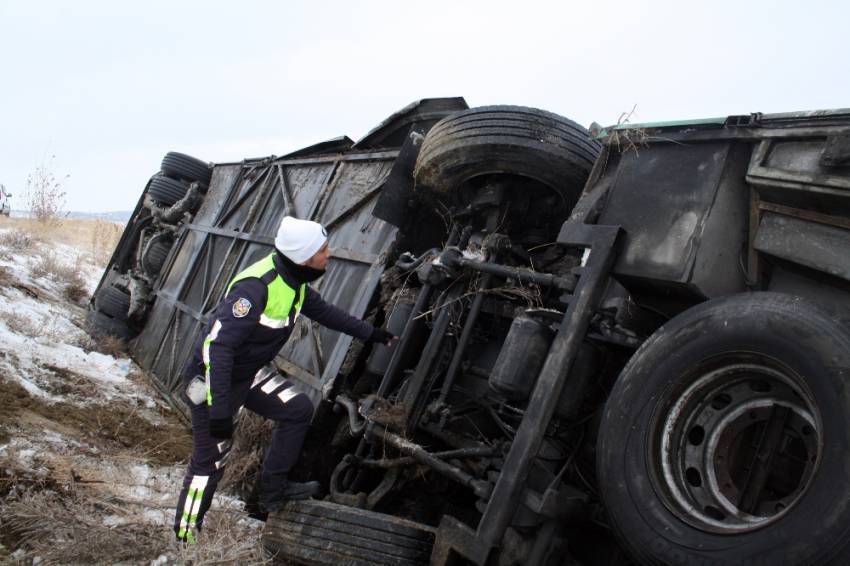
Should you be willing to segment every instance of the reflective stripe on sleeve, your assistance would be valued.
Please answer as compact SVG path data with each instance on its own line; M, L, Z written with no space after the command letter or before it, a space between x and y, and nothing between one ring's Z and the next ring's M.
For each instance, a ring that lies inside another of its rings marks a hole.
M289 326L289 319L287 318L280 320L270 318L264 314L261 314L259 321L259 324L271 328L276 329L280 329Z
M210 346L215 339L217 339L219 333L222 325L220 321L216 320L210 332L207 336L203 343L202 355L205 368L205 380L207 391L207 402L208 406L212 406L212 396L210 376L211 366L210 354L209 353Z

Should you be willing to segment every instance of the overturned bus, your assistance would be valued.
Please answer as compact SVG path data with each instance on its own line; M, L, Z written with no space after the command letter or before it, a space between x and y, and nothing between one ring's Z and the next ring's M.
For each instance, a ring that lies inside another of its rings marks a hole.
M395 113L357 143L343 136L287 155L211 165L171 152L148 183L91 304L92 326L130 340L131 353L167 398L180 407L179 375L208 316L234 274L269 252L279 220L286 214L318 221L328 228L333 258L318 287L325 299L400 336L394 348L366 345L302 319L273 368L295 381L317 406L296 476L322 481L327 497L292 503L267 518L263 546L281 564L846 564L850 559L850 387L850 329L844 316L850 289L850 110L745 115L716 119L586 129L556 114L518 106L468 107L462 98L421 100Z

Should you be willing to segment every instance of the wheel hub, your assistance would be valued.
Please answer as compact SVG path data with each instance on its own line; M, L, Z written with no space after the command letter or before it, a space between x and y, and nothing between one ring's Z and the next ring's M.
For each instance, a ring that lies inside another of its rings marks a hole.
M795 505L808 486L818 463L822 442L819 416L801 378L789 369L774 361L746 354L737 354L703 364L684 382L690 384L673 402L666 414L657 418L650 462L660 463L656 479L661 485L667 507L691 525L710 532L737 533L758 529L776 521Z

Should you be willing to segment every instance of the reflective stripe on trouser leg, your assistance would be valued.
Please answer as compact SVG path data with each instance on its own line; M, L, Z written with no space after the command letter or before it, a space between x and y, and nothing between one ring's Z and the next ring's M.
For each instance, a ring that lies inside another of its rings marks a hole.
M259 388L261 392L271 396L278 388L282 387L284 388L276 395L283 403L287 403L300 394L302 394L294 384L283 376L279 374L274 374L262 383Z
M183 508L177 528L177 537L181 540L190 543L196 543L195 532L199 513L205 489L209 480L209 476L193 476L183 504Z
M251 389L259 387L260 391L266 394L270 394L283 385L289 383L284 376L280 374L278 370L270 364L265 366L255 373L255 377L251 385Z
M226 462L231 450L231 441L212 438L209 434L209 410L206 404L191 407L193 439L193 453L185 476L175 512L174 530L179 539L188 542L194 542L194 531L199 531L203 525L204 516L210 505L218 483L223 475ZM235 399L243 399L248 387L247 383L233 390Z
M216 470L222 470L230 456L230 449L232 446L232 440L225 440L217 444L218 453L222 456L214 463Z
M289 386L280 391L277 396L284 404L288 403L297 397L297 396L302 395L306 398L306 395L298 391L296 387Z
M271 394L278 388L286 383L286 379L280 375L274 376L261 386L261 391L266 394Z
M212 498L218 483L223 475L225 465L230 454L231 440L218 442L214 448L214 453L209 454L205 460L214 459L212 466L212 473L206 475L192 474L195 470L210 467L209 463L191 461L189 466L178 501L174 528L179 540L194 544L196 533L201 528L205 514L212 502Z

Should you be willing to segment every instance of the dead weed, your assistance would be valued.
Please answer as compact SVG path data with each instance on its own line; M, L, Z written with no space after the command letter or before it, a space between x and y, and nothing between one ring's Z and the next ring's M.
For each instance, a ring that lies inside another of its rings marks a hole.
M32 276L36 278L43 277L49 277L60 281L74 276L75 273L79 271L80 258L78 257L74 266L70 266L61 261L55 252L49 250L37 252L36 260L30 267L30 272Z
M4 311L0 313L0 322L2 322L13 332L31 338L42 337L49 341L61 341L62 333L55 318L45 314L38 321L24 314L11 311Z
M607 143L611 146L615 146L619 152L624 154L630 151L634 151L636 155L639 155L639 150L648 146L650 137L645 129L636 127L615 130L610 133Z
M60 260L53 251L47 251L38 253L36 261L30 268L30 273L34 278L45 277L51 279L61 287L65 298L74 303L80 303L83 299L88 298L88 291L81 272L83 261L82 256L78 255L71 266Z
M15 279L12 274L11 270L3 266L0 266L0 285L5 287L10 285L14 283Z
M66 493L58 493L47 490L35 490L0 504L0 528L5 534L6 543L25 552L18 559L38 559L41 564L147 563L165 559L166 563L259 565L271 563L263 553L259 538L259 531L238 520L238 512L213 509L207 514L199 545L177 547L171 527L145 517L143 507L103 498L82 490ZM161 509L169 515L170 509Z
M4 219L3 227L9 227L13 230L0 235L0 245L10 249L3 238L15 238L24 249L14 250L21 252L34 251L36 242L57 242L87 251L96 263L103 265L108 261L124 230L124 225L100 219L58 219L54 222L46 223L27 218ZM13 237L14 232L20 234Z
M57 366L47 364L42 367L58 379L51 379L41 386L51 394L65 396L74 395L83 396L87 396L91 387L91 383L88 378L68 369Z
M259 539L260 532L240 511L215 506L208 512L198 546L177 546L171 526L173 508L156 497L149 500L126 497L122 492L109 487L111 478L92 474L93 470L77 469L72 457L59 457L35 470L22 466L12 451L7 451L0 460L3 475L0 479L0 540L7 557L13 554L17 563L62 564L149 563L155 561L171 564L269 564Z
M110 563L147 560L165 553L173 548L161 525L145 522L129 514L133 509L92 498L82 493L61 494L49 491L32 491L10 501L4 502L0 508L0 523L4 532L14 539L14 546L24 550L29 558L41 558L39 563L76 564L87 564L101 563L107 556ZM112 520L106 524L103 518L107 513Z
M105 265L109 260L119 241L124 227L120 224L99 219L93 221L89 224L79 224L81 231L87 230L90 232L89 239L90 249L93 259L99 264Z
M91 333L91 329L86 329L89 333L84 335L77 341L77 345L85 351L89 352L93 351L108 355L115 357L126 357L127 353L127 345L124 340L110 335Z
M82 277L78 272L74 278L65 282L63 289L63 296L71 302L81 304L84 300L89 298L89 293L85 282Z
M18 383L0 379L0 406L10 408L0 414L0 427L8 431L16 426L22 413L29 412L53 421L60 415L62 425L78 431L89 441L99 442L104 449L122 450L130 448L153 463L166 465L185 462L191 452L191 436L172 414L170 422L154 424L138 413L138 409L125 401L113 401L107 406L79 406L68 403L51 403L32 396ZM77 387L84 392L90 383L77 382ZM74 382L69 381L65 383L70 390L75 388Z
M234 436L234 440L225 473L220 483L220 489L224 492L246 495L251 491L256 475L259 471L264 457L265 451L270 442L274 423L249 411L244 411L241 416Z
M0 234L0 246L4 247L8 250L17 253L27 253L34 250L38 240L31 234L25 231L17 229Z
M29 317L23 314L15 312L5 311L0 314L0 319L7 327L11 332L33 338L40 334L40 329L36 322Z
M26 492L41 491L45 490L56 491L62 489L61 482L57 481L47 468L40 467L36 469L29 468L21 464L14 448L8 447L0 459L0 468L3 472L0 476L0 500L17 497Z
M407 420L409 411L409 407L402 403L391 403L376 397L376 401L369 413L369 418L379 423L384 425L389 429L399 432L402 436L407 437Z

